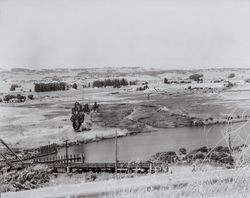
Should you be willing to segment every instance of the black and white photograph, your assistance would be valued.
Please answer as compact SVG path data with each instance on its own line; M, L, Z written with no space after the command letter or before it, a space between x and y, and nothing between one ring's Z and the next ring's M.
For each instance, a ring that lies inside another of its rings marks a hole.
M0 198L237 198L248 198L250 194L250 0L0 0Z

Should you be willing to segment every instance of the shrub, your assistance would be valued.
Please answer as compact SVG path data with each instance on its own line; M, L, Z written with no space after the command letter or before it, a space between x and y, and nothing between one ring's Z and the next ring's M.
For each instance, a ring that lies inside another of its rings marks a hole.
M180 148L179 151L179 153L184 155L187 154L187 150L184 148Z
M73 89L77 89L78 87L76 83L75 82L72 86Z
M137 81L131 81L130 80L129 85L136 85L137 83Z
M15 91L15 89L19 87L17 84L12 84L10 88L10 91Z
M135 90L139 91L143 91L149 88L146 84L145 86L141 87L139 87Z
M190 79L191 79L198 82L201 81L202 81L203 74L192 74L194 75L190 75L189 78Z
M22 102L26 101L26 96L23 96L19 94L15 97L17 98L17 102Z
M94 112L98 112L99 110L99 104L96 103L98 102L95 102L93 108L92 108Z
M232 73L228 75L228 78L234 78L236 76L234 75L236 74Z
M13 99L15 99L15 102L25 102L26 100L26 96L23 96L19 94L18 95L14 96L16 95L8 95L4 96L3 101L8 102Z
M29 96L28 94L28 99L33 100L34 98L34 97L31 93Z
M17 97L14 95L6 95L7 96L4 96L3 100L6 102L10 102L8 101Z

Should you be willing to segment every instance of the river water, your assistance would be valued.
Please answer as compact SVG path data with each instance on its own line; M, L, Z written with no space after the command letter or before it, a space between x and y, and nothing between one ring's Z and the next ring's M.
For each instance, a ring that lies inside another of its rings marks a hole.
M250 122L243 122L231 125L217 125L202 127L191 127L167 129L161 129L157 132L147 133L143 133L131 136L118 138L118 161L130 161L147 159L158 152L171 151L177 151L183 147L189 151L203 146L214 147L218 145L227 145L228 135L227 131L231 131L231 135L232 145L239 145L245 143L249 143L248 137L250 126ZM115 162L115 139L102 140L102 141L79 145L76 145L69 147L69 155L74 154L80 154L85 153L85 161L89 163L98 162ZM65 155L65 148L61 148L58 153L60 155Z

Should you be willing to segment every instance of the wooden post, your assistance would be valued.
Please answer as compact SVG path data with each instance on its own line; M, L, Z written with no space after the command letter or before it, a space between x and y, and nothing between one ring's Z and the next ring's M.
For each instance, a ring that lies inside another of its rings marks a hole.
M230 131L228 135L228 141L230 153L232 151L231 138Z
M81 157L82 159L82 163L85 163L85 158L83 152Z
M68 158L68 140L65 140L66 156L66 165L68 168L69 163Z
M232 127L231 123L229 123L230 125L228 131L228 145L230 153L231 155L232 150L231 137L231 133Z
M118 156L116 155L118 155L117 146L117 129L116 131L115 135L116 133L115 140L115 146L116 144L115 151L115 173L117 177L118 160Z

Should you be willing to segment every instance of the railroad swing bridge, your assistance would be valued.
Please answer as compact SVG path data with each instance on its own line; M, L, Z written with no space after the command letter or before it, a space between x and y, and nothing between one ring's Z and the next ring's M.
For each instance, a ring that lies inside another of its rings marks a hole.
M116 171L122 173L130 173L134 172L137 173L141 173L156 172L161 166L161 164L144 163L127 163L123 162L113 163L84 163L84 159L82 156L78 157L69 158L67 159L63 156L59 159L53 160L53 157L39 158L24 159L23 161L22 168L27 167L36 164L44 164L48 165L48 167L52 168L54 173L75 172L108 172L115 173ZM13 160L12 162L11 160L12 166L10 169L19 169L20 167L20 162L16 160ZM7 167L5 166L7 165L3 166L1 167ZM19 164L19 166L16 165Z
M53 169L53 172L59 173L70 172L108 172L115 173L116 171L122 173L133 173L131 172L140 173L149 173L149 172L153 173L162 168L162 164L142 163L127 163L123 162L113 163L84 163L83 158L81 157L77 157L75 158L62 159L52 160L48 160L48 161L44 159L40 160L36 159L27 159L22 161L24 162L22 165L23 168L26 167L36 164L45 164L49 167ZM20 162L16 161L11 161L13 165L12 165L12 169L14 169L13 167L19 167L15 169L21 168L20 167L15 165Z
M36 164L45 164L52 168L54 172L66 172L70 171L75 172L118 172L129 173L133 172L140 173L144 173L161 171L164 169L162 164L142 163L128 163L124 162L110 163L85 163L83 153L82 155L76 154L78 155L65 155L57 156L57 150L50 147L50 153L42 152L38 155L28 158L22 159L16 155L12 149L0 138L0 142L15 156L15 159L8 159L4 155L0 153L3 159L0 164L0 168L5 171L7 166L11 170L19 169L27 167Z
M48 164L48 166L54 169L54 172L67 172L65 171L74 172L110 172L115 173L116 171L122 173L133 173L131 172L141 173L156 172L152 170L153 166L149 163L101 163L73 163L67 164L64 163L60 164Z

